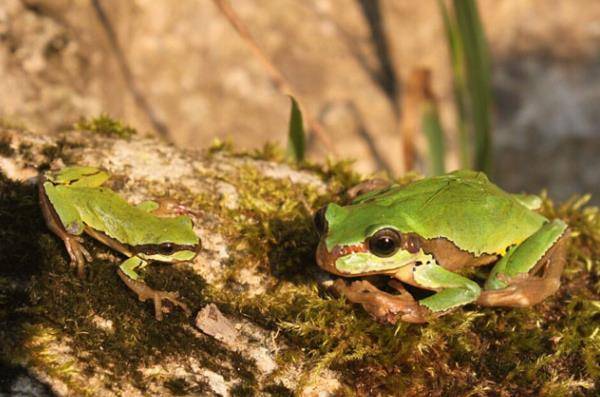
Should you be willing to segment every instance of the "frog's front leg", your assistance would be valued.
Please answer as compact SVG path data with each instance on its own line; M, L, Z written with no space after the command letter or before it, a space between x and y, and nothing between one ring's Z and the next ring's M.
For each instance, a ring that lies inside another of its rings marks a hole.
M494 267L485 285L485 289L477 301L480 305L490 306L528 307L536 304L557 291L560 285L560 278L566 262L566 253L568 238L567 225L558 219L545 224L534 234L514 249L509 251Z
M415 266L412 276L412 280L405 280L414 285L430 290L436 291L436 293L426 298L420 300L419 304L430 310L434 315L438 316L444 314L449 310L460 306L475 302L481 293L481 289L477 283L465 277L446 269L433 261L423 264Z
M395 276L402 281L425 289L437 291L434 295L417 301L397 282L392 281L390 285L399 291L400 295L389 294L378 289L366 281L353 282L348 288L341 279L336 282L335 288L352 302L359 303L370 313L380 321L394 323L398 318L403 321L415 323L422 323L445 314L449 310L476 301L482 290L474 281L446 269L434 262L414 266L413 272L401 271Z
M135 271L136 268L145 266L148 262L138 257L134 256L123 262L117 272L125 284L133 291L137 294L140 301L145 301L151 298L154 302L155 316L158 321L163 320L163 311L162 300L170 301L173 304L180 307L184 311L188 317L192 314L187 305L179 300L179 294L174 292L155 290L146 284Z
M333 288L341 295L345 296L350 302L360 304L370 314L379 321L385 323L396 323L399 319L403 321L415 323L422 323L427 321L427 310L419 305L415 299L398 283L392 286L401 292L399 295L390 294L379 289L366 280L355 281L348 285L342 280L338 279L334 284Z

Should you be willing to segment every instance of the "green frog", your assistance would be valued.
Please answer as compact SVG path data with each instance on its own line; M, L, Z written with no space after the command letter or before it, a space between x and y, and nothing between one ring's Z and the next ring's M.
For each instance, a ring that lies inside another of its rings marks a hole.
M79 276L83 277L85 263L91 261L92 257L82 244L83 240L81 236L85 234L128 257L120 265L117 271L120 277L128 287L136 293L141 301L151 299L154 305L156 319L161 321L165 310L162 301L169 301L180 308L189 316L191 312L187 305L179 299L178 293L165 291L154 290L144 282L136 270L146 266L150 260L167 263L190 262L196 257L201 247L200 238L194 233L191 219L186 215L166 216L173 208L148 200L136 206L129 203L112 190L102 186L109 178L109 173L94 167L72 166L56 171L50 171L41 176L39 184L39 199L43 214L49 229L62 239L65 245L73 266L77 267Z
M333 288L352 302L360 304L378 321L393 323L400 321L423 323L461 306L473 303L485 306L527 307L536 304L557 291L564 266L569 235L567 225L561 220L549 220L536 211L541 204L540 197L507 193L489 181L484 173L462 170L439 176L422 179L404 186L392 185L388 186L380 181L364 183L351 191L357 196L347 207L332 203L320 209L315 216L315 224L321 236L316 255L317 264L327 271L343 277L363 277L349 284L343 278L335 281ZM485 284L481 286L461 273L472 268L494 264ZM389 285L395 293L383 291L367 279L373 275L385 275L392 278ZM432 295L417 300L405 289L405 284L431 291Z

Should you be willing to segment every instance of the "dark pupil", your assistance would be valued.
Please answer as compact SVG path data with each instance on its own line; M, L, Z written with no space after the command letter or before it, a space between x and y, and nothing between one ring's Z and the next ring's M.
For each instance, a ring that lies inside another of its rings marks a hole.
M171 244L164 244L160 246L160 252L163 254L168 255L172 253L173 253L173 245Z
M392 238L385 236L378 238L374 239L371 244L371 251L376 254L383 255L389 255L393 253L396 248L396 243Z

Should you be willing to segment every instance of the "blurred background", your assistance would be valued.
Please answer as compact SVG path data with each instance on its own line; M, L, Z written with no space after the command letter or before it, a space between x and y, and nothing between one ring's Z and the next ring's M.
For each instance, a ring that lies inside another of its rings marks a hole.
M600 203L600 4L597 0L425 0L177 0L1 0L0 5L0 114L4 123L21 123L40 131L68 129L81 118L106 114L129 123L140 131L157 134L183 148L206 148L214 138L229 139L242 148L260 147L270 140L286 146L291 92L300 102L308 130L307 157L318 161L328 156L356 159L356 169L364 173L386 172L395 177L410 169L430 174L465 166L486 170L498 184L510 190L536 192L545 187L558 200L577 192L593 192Z

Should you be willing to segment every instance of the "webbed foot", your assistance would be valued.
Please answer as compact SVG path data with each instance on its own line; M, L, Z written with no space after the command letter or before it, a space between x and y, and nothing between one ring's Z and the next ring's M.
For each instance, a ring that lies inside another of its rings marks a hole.
M149 299L152 299L154 303L155 313L155 318L160 322L163 318L163 313L167 313L170 312L169 308L163 306L163 301L169 301L175 306L179 306L185 313L188 317L192 315L192 312L186 304L179 300L179 293L175 292L156 290L152 288L145 283L140 281L134 280L126 275L123 271L119 269L118 273L120 277L127 286L138 295L139 300L143 302Z
M399 291L399 295L390 294L380 290L369 282L362 280L353 282L348 286L343 280L339 279L334 283L333 287L338 293L344 296L351 302L361 304L364 309L379 322L394 324L399 320L412 323L423 323L427 322L430 316L430 311L418 303L402 286L399 282L390 281L390 285Z
M511 279L508 287L497 290L486 290L481 293L477 301L478 304L485 306L527 307L534 305L540 302L557 291L560 286L560 279L550 279L527 275L523 277Z

